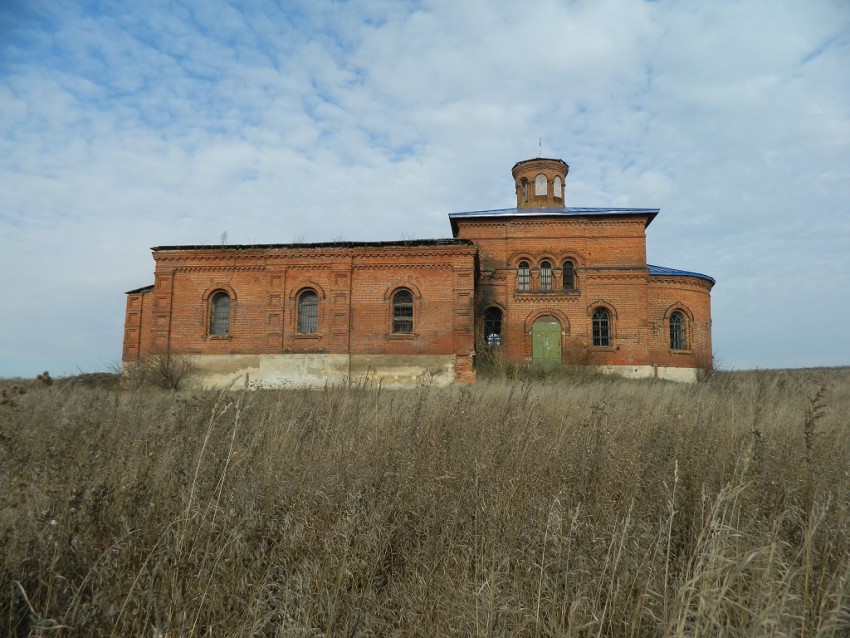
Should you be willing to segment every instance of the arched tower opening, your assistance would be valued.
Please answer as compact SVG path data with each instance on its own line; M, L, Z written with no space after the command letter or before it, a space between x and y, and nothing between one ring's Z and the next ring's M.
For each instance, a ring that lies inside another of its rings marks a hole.
M512 168L512 174L515 180L517 200L517 208L565 207L564 183L570 167L561 159L537 158L519 162Z

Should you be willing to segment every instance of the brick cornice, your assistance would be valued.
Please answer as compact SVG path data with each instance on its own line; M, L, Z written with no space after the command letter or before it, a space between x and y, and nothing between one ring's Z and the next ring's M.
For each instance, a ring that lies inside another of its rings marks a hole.
M476 251L475 247L463 247L461 250L453 247L448 247L444 250L419 250L411 248L400 250L384 250L364 252L358 251L354 252L353 256L355 260L360 259L396 257L401 257L405 258L418 257L471 257L475 255Z
M518 302L531 302L535 303L544 302L558 302L562 303L569 302L575 302L579 300L581 296L581 291L571 292L564 292L560 291L550 292L525 292L513 291L513 299Z
M649 277L649 285L656 284L673 285L679 287L691 287L703 290L710 291L713 286L712 282L696 277L681 275L683 276L668 277L653 275Z
M174 267L174 272L206 272L210 271L247 272L255 272L267 270L264 265L249 265L183 265Z
M324 250L303 250L294 249L283 251L273 251L258 253L215 252L209 253L154 253L154 258L157 263L177 263L214 262L218 264L231 264L235 262L280 262L303 261L314 265L318 262L345 259L357 260L375 258L428 258L473 257L476 253L476 248L471 246L421 247L415 246L407 247L392 246L380 249L365 249L359 248Z
M421 264L399 263L373 263L364 263L356 264L352 267L356 270L375 270L392 268L393 269L404 269L409 270L412 266L423 269L446 269L451 270L455 268L452 263L433 264Z
M648 276L645 272L625 270L613 270L609 271L587 271L584 275L584 281L593 280L593 281L606 280L610 281L615 280L624 280L622 279L636 280L640 282L646 282Z
M645 220L641 217L624 217L620 218L580 217L548 218L529 218L515 219L511 220L510 225L515 226L529 226L537 228L554 227L562 227L567 225L597 227L602 226L632 226L639 225L642 230L645 226Z
M274 260L281 260L304 259L314 261L318 259L330 259L350 258L353 251L344 249L308 250L291 249L287 251L270 251L262 255L263 259Z
M192 253L188 254L164 253L154 253L154 258L157 263L179 263L210 262L225 263L255 261L265 261L265 255L259 254L240 254L236 253L232 254L208 254Z

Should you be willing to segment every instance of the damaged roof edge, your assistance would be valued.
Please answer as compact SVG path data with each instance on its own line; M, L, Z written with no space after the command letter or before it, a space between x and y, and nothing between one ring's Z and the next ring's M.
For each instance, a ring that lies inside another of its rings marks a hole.
M227 245L189 245L157 246L150 248L153 251L188 250L250 250L273 249L319 249L350 248L413 247L442 246L474 246L473 242L467 239L449 238L429 239L406 240L373 242L352 242L348 241L338 242L304 243L276 244L249 244Z
M124 294L130 295L131 294L138 294L148 292L154 289L154 285L152 284L145 286L132 290L128 291Z

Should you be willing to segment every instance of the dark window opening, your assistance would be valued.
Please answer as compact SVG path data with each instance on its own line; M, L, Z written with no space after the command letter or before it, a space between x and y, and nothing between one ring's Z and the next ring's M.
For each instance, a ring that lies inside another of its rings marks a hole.
M312 290L306 290L299 296L298 303L298 319L297 332L300 334L314 334L318 332L318 296L316 292Z
M576 290L575 281L575 271L574 262L568 260L563 263L563 290Z
M671 314L669 321L670 335L670 348L673 350L686 350L686 324L684 314L680 311L676 311Z
M540 268L540 291L552 291L552 269L550 261L542 261Z
M211 302L210 319L210 326L209 331L211 335L222 336L229 334L230 304L231 300L228 294L222 290L213 295Z
M502 341L502 311L498 308L489 308L485 311L484 318L484 334L487 345L491 347L496 347L501 345Z
M392 332L398 334L413 334L413 295L409 290L403 289L398 291L393 295L392 302Z
M593 346L610 346L610 314L605 308L599 308L594 311L592 318L592 342Z

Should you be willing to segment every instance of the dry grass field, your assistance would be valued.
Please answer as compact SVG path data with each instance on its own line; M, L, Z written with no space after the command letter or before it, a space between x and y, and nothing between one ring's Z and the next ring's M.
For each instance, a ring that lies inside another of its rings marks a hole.
M484 380L473 386L392 391L378 388L205 393L93 386L74 379L8 391L0 410L0 635L17 636L796 636L850 636L850 369L716 373L697 385L587 377Z

